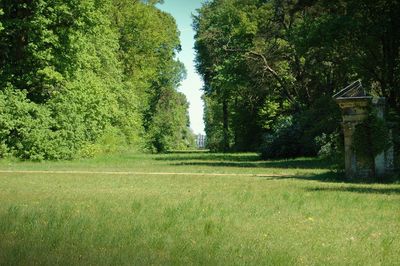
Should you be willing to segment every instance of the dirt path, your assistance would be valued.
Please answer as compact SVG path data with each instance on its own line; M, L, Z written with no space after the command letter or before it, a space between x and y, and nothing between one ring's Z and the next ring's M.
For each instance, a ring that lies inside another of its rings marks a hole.
M227 176L250 177L290 177L290 175L270 174L248 174L226 173L192 173L178 172L180 173L174 172L143 172L121 171L114 172L112 171L51 171L31 170L33 171L25 170L0 170L0 174L76 174L99 175L157 175L166 176L170 175L189 176Z

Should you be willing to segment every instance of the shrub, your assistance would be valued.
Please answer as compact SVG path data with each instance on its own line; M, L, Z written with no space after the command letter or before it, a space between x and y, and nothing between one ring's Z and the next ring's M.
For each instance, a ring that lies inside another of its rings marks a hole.
M295 123L292 116L286 116L278 119L274 125L272 133L265 135L264 142L261 148L261 155L263 159L280 158L290 158L295 157L301 155L301 144L299 142L301 135L301 131L298 123Z
M318 157L330 163L333 169L331 170L335 170L342 171L344 168L344 137L341 130L340 133L336 132L329 134L323 133L322 135L315 138L315 143L319 149L318 153Z
M127 146L127 136L113 124L120 124L117 117L123 117L118 111L118 104L113 96L101 83L95 76L86 75L81 78L77 77L74 82L67 84L65 89L55 94L51 100L44 104L38 104L28 100L26 91L16 90L10 86L0 93L0 157L13 156L23 159L36 160L50 160L71 159L78 156L90 157L99 153L116 151L118 147ZM133 127L131 131L136 131Z
M381 153L390 147L389 134L389 129L384 119L378 117L375 112L370 112L367 118L361 123L356 126L353 138L353 147L357 156L363 159L372 166L374 165L374 159L377 155Z
M51 130L51 116L49 110L42 106L29 101L26 96L27 92L14 90L10 86L0 93L0 130L1 148L0 156L12 155L23 159L40 160L49 158L53 159L59 157L63 150L59 142L58 136Z

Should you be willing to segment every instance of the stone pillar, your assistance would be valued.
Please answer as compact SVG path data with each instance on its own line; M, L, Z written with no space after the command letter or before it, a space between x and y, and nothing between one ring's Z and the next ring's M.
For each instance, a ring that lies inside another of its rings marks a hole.
M373 169L369 162L363 161L363 158L357 158L353 146L353 140L356 126L367 118L369 110L372 108L376 113L378 117L383 119L384 117L385 98L374 98L367 95L361 84L361 80L357 80L333 96L336 101L342 110L344 139L345 151L345 169L347 178L350 178L370 176L374 171L376 176L384 176L393 166L393 148L383 152L374 158L374 162L375 168Z
M344 134L345 162L345 167L346 177L350 179L358 177L367 177L371 175L374 170L376 176L383 176L390 170L390 166L393 156L393 148L385 151L375 157L374 160L375 169L371 169L371 166L365 163L361 158L357 158L353 146L353 138L356 126L367 118L370 107L375 110L378 117L384 119L384 112L385 98L373 98L369 96L364 96L362 97L340 97L336 99L342 111L343 122L342 125Z
M345 160L345 169L346 177L350 178L354 176L355 175L357 170L356 163L356 158L354 153L352 149L353 141L353 136L355 129L355 124L350 122L343 122L342 125L343 130L344 134L344 138Z
M378 177L381 176L385 175L386 169L386 160L385 151L375 157L374 161L375 169L375 173ZM376 111L377 117L384 119L385 99L386 98L373 98L372 100L372 104L375 111Z
M357 177L357 176L368 175L368 169L362 169L359 162L356 157L353 147L353 138L355 130L357 124L361 123L367 117L368 113L368 107L371 102L372 97L366 97L352 97L340 98L336 99L342 111L343 120L342 124L344 135L345 162L345 167L346 177L350 179Z

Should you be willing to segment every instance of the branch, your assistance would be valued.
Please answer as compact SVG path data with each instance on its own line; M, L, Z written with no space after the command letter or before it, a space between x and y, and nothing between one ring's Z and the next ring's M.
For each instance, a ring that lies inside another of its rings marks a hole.
M254 59L254 57L250 57L245 55L249 54L255 56L256 56L262 59L264 67L264 71L265 71L271 74L283 89L283 91L290 102L294 103L296 101L295 100L291 94L289 93L289 89L287 84L286 83L279 75L269 64L267 58L262 54L254 51L250 51L245 49L232 48L228 48L229 43L230 41L225 45L224 44L223 49L224 51L233 52L241 52L245 54L244 56L247 58Z
M272 76L276 79L283 89L283 90L285 94L291 102L295 102L294 98L293 97L289 92L288 86L286 83L279 75L269 64L266 58L263 54L252 51L250 51L247 53L260 57L263 61L265 70L272 74Z

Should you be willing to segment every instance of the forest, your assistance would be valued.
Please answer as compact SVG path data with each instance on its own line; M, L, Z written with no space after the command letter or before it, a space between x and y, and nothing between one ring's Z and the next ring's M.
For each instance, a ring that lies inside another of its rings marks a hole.
M385 97L387 105L386 109L388 125L393 133L393 141L398 150L400 95L400 2L392 0L369 1L347 0L334 1L308 0L285 1L277 0L215 0L206 2L194 18L194 28L196 33L197 69L204 79L205 122L209 149L217 151L261 151L265 158L325 155L333 155L342 149L341 116L339 109L331 96L358 78L370 95Z
M174 17L155 8L158 1L101 0L0 0L0 158L9 156L33 160L52 160L91 156L104 152L110 152L123 148L161 152L172 148L183 149L194 145L193 135L189 128L188 103L184 95L176 90L185 73L184 65L175 58L180 49L179 34Z
M194 148L194 137L189 127L188 104L186 97L176 89L185 75L184 65L175 57L180 50L179 32L174 18L156 7L161 1L97 0L17 0L1 0L0 6L0 157L12 156L23 159L41 160L69 159L110 152L123 148L156 152ZM400 69L400 2L393 0L367 1L344 0L336 1L308 0L209 0L193 16L193 27L195 31L196 69L204 80L205 126L208 150L225 152L246 151L260 152L264 158L284 158L302 156L336 156L342 149L341 114L331 95L359 78L370 95L386 97L388 126L392 133L395 146L399 151Z

